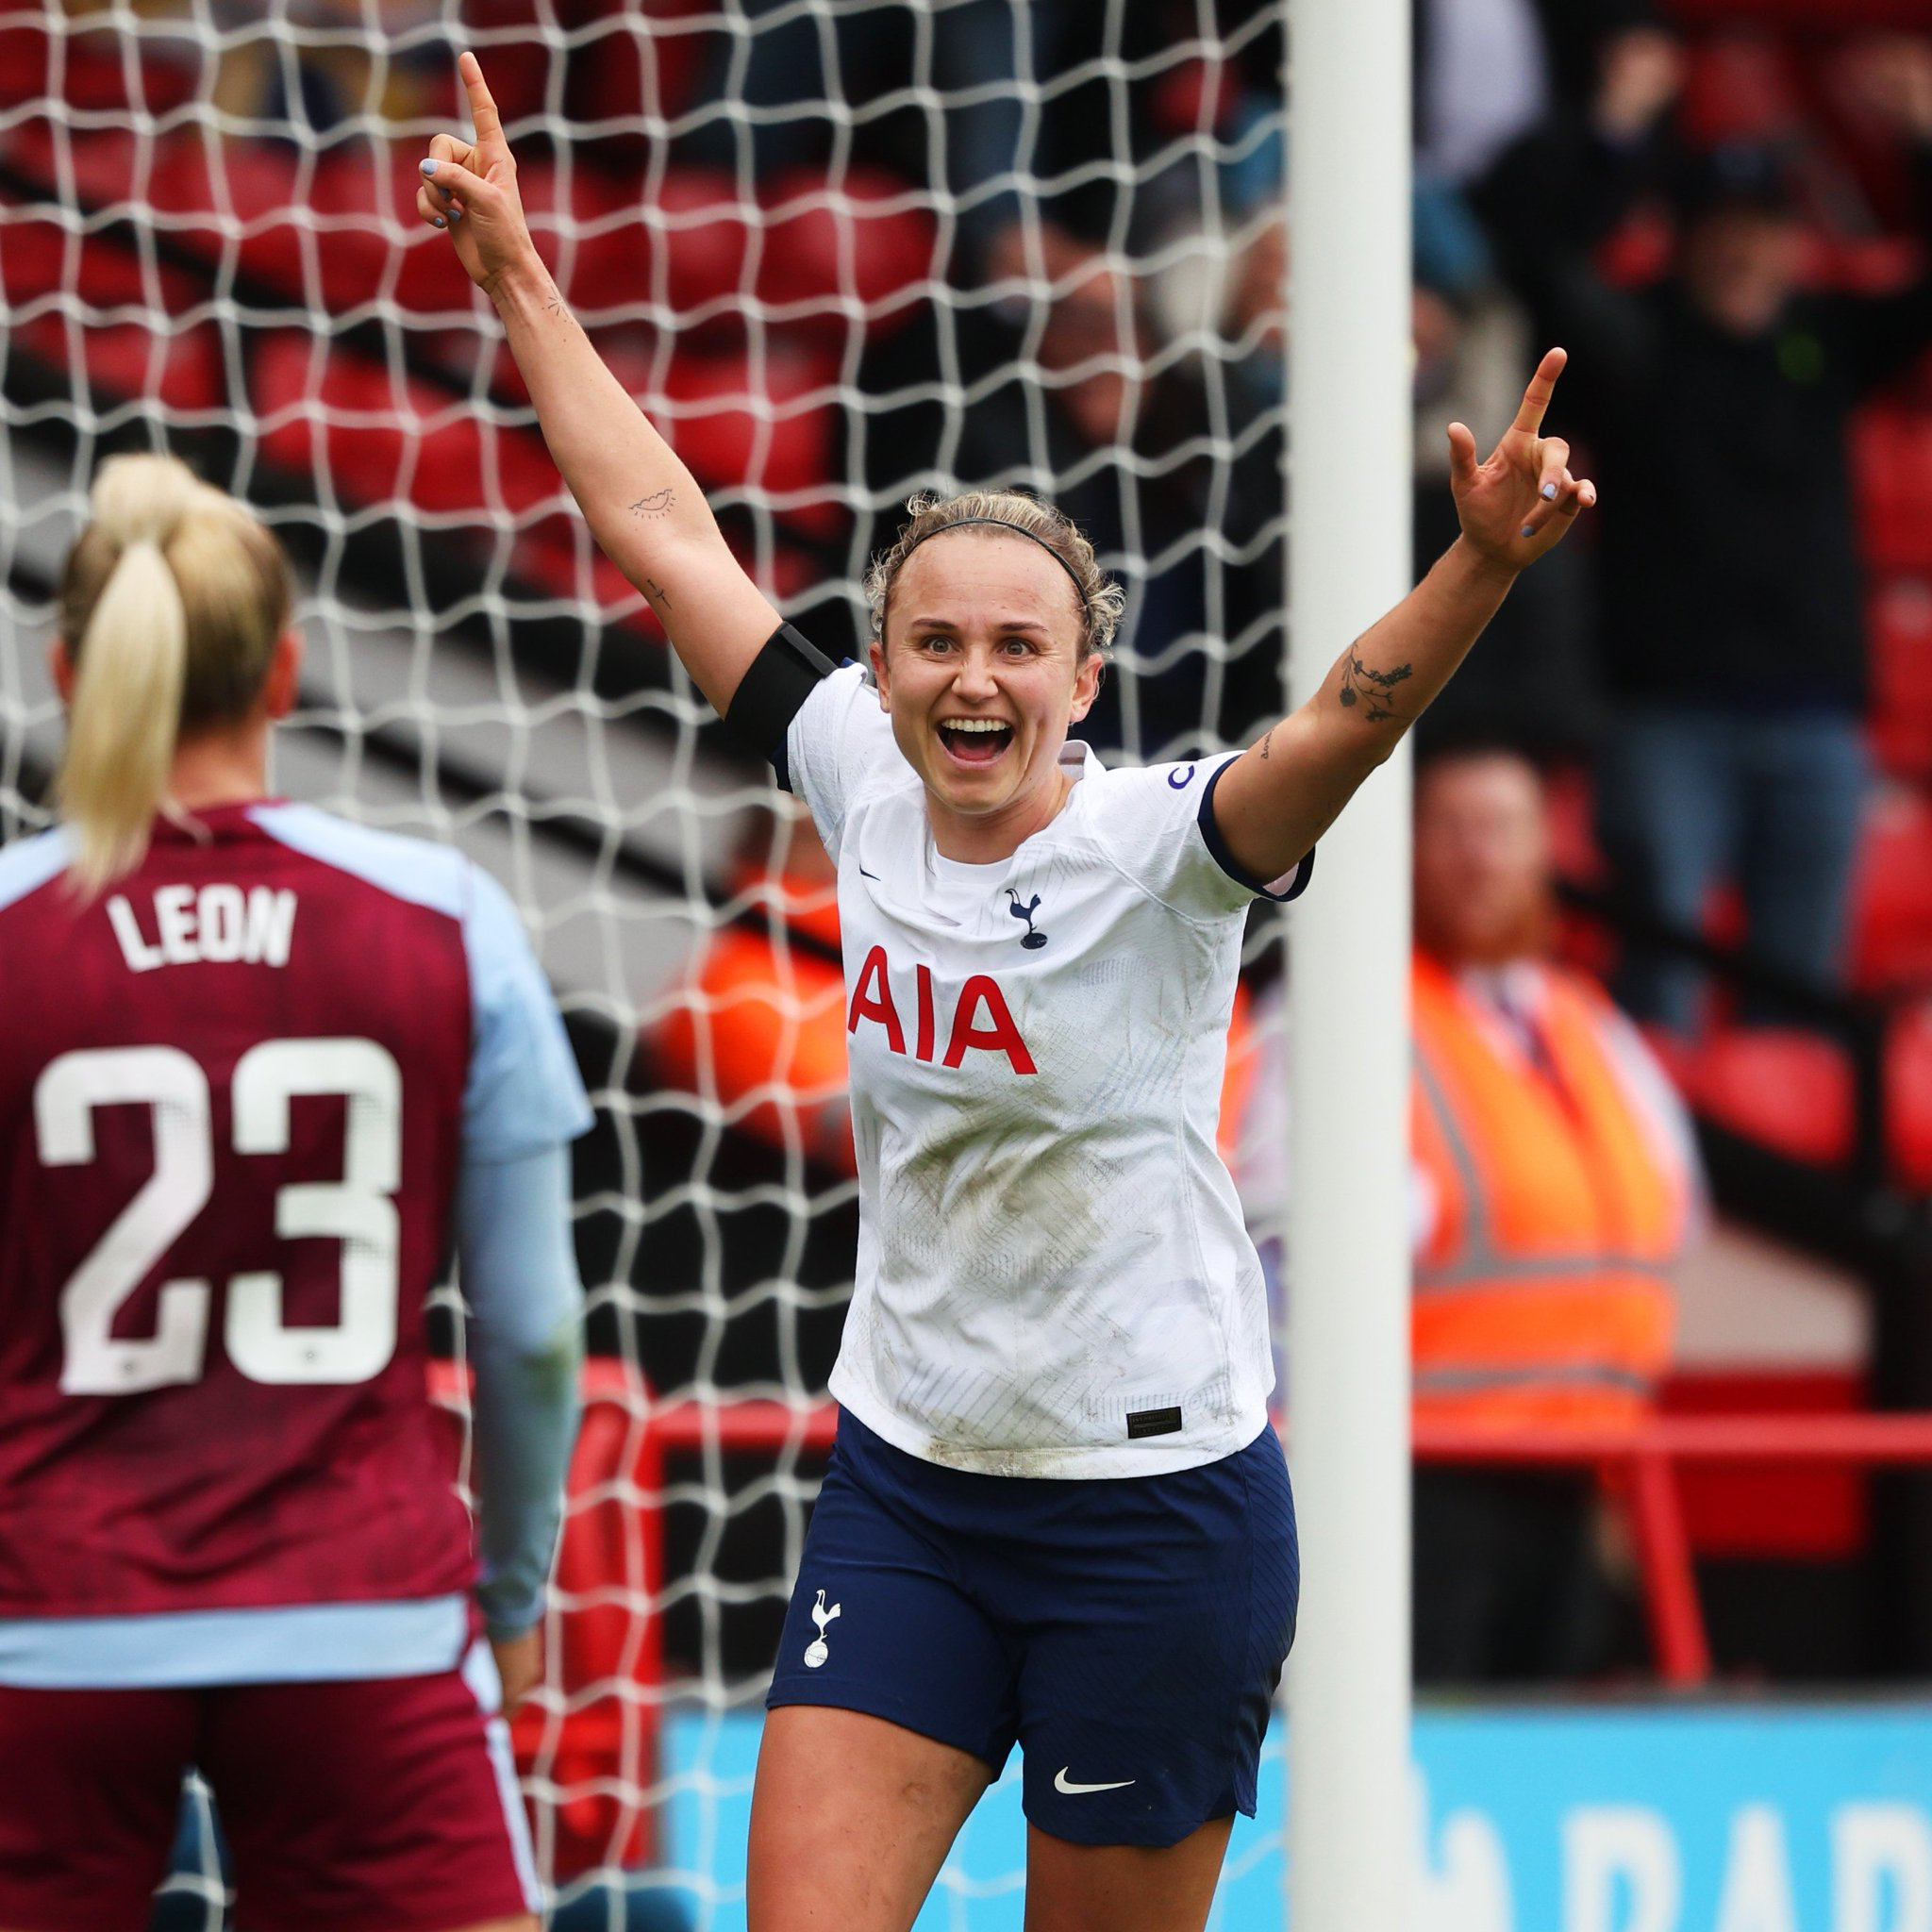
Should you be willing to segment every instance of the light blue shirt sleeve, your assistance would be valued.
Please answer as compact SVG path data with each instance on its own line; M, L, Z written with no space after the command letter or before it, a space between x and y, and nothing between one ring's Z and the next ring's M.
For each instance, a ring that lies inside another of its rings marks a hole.
M556 1542L578 1422L582 1294L572 1241L569 1142L590 1128L593 1116L558 1010L511 901L493 878L473 867L462 924L472 988L473 1040L464 1111L456 1230L462 1288L470 1308L469 1353L475 1378L473 1407L480 1574L476 1594L491 1637L513 1636L538 1622Z
M571 1457L578 1427L582 1296L571 1232L571 1173L567 1148L557 1142L535 1153L493 1164L465 1164L457 1201L457 1239L461 1284L470 1310L468 1351L475 1376L473 1411L480 1574L476 1594L491 1637L517 1635L538 1622L558 1534Z
M537 963L513 905L495 880L473 866L462 924L472 988L473 1033L462 1136L464 1163L501 1161L575 1140L591 1126L593 1116L551 991Z

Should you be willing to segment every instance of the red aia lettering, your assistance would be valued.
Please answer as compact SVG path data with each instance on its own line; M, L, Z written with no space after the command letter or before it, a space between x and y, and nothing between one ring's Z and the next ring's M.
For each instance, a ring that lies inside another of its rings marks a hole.
M870 1018L885 1024L890 1050L902 1056L905 1052L904 1032L892 1000L888 972L887 957L883 947L874 946L865 959L853 994L848 1018L848 1033L856 1033L860 1018Z
M968 1049L1005 1052L1016 1074L1032 1075L1038 1071L995 979L982 974L970 976L962 986L956 1006L942 1065L957 1070ZM860 969L848 1010L848 1033L856 1033L861 1018L874 1021L884 1025L889 1050L901 1056L907 1052L904 1029L891 991L888 958L882 945L871 948ZM924 1063L933 1061L937 1039L934 981L930 968L923 963L915 968L916 1019L915 1057Z
M955 1014L952 1034L942 1064L950 1068L958 1068L967 1048L1005 1051L1017 1074L1033 1074L1037 1070L994 979L986 975L973 975L963 984ZM983 1004L987 1009L991 1024L982 1028L972 1024L975 1010Z

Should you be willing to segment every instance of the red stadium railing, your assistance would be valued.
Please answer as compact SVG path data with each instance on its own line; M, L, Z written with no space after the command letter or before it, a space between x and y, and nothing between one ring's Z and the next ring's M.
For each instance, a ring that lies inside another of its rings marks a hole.
M1708 1681L1713 1670L1693 1570L1677 1474L1688 1466L1835 1467L1847 1468L1932 1466L1932 1414L1893 1414L1661 1417L1624 1432L1555 1429L1507 1432L1439 1424L1418 1425L1413 1435L1416 1460L1474 1466L1589 1470L1620 1495L1630 1514L1643 1580L1646 1614L1659 1674L1670 1686L1690 1687Z
M557 1570L565 1606L549 1695L527 1704L513 1728L524 1768L541 1765L556 1797L553 1869L559 1883L594 1863L636 1864L651 1857L658 1701L647 1690L663 1678L659 1619L637 1613L666 1589L661 1510L647 1501L666 1494L666 1457L696 1452L768 1456L788 1448L824 1454L834 1442L837 1410L829 1402L800 1407L771 1400L659 1402L625 1364L599 1357L585 1364L585 1420L570 1476L571 1505ZM1499 1429L1429 1424L1414 1429L1412 1453L1420 1463L1591 1472L1628 1514L1640 1560L1647 1621L1659 1674L1665 1685L1687 1689L1709 1681L1713 1666L1696 1586L1679 1478L1682 1471L1718 1467L1864 1469L1932 1465L1932 1414L1669 1415L1625 1430ZM448 1408L461 1408L463 1382L455 1363L432 1365L431 1394Z

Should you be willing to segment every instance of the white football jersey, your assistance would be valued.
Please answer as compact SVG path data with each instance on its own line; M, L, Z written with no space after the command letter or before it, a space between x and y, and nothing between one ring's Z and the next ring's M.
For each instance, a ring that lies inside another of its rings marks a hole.
M1148 1474L1198 1465L1241 1450L1264 1427L1273 1375L1263 1277L1215 1138L1245 911L1257 892L1292 897L1311 863L1271 889L1237 877L1205 806L1227 759L1107 772L1085 744L1068 741L1062 765L1077 782L1059 815L1008 859L977 866L937 854L920 780L899 752L870 680L848 665L815 689L789 728L786 776L810 810L838 869L860 1215L856 1289L830 1387L838 1400L890 1443L930 1461L1007 1476L1105 1477Z

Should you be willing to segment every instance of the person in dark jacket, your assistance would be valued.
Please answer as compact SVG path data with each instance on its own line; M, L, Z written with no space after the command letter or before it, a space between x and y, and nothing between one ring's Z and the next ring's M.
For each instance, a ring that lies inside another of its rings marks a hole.
M1621 706L1599 769L1600 833L1626 892L1677 927L1696 928L1712 884L1727 875L1741 889L1750 949L1761 963L1815 985L1839 978L1850 868L1867 774L1860 730L1866 690L1859 572L1845 431L1852 408L1932 343L1932 277L1880 297L1802 290L1803 220L1786 154L1769 146L1720 148L1678 161L1672 173L1679 233L1673 273L1647 289L1616 288L1597 272L1589 249L1655 177L1656 145L1609 95L1635 83L1609 64L1595 115L1539 131L1499 163L1482 200L1510 272L1548 332L1571 348L1579 375L1579 411L1606 489L1600 537L1602 628L1607 682ZM1874 93L1915 148L1922 218L1932 231L1932 48L1895 42ZM1696 978L1639 948L1629 958L1619 994L1638 1016L1689 1031L1696 1016ZM1649 121L1660 123L1669 91L1650 86ZM1660 468L1650 454L1666 434L1675 455Z

